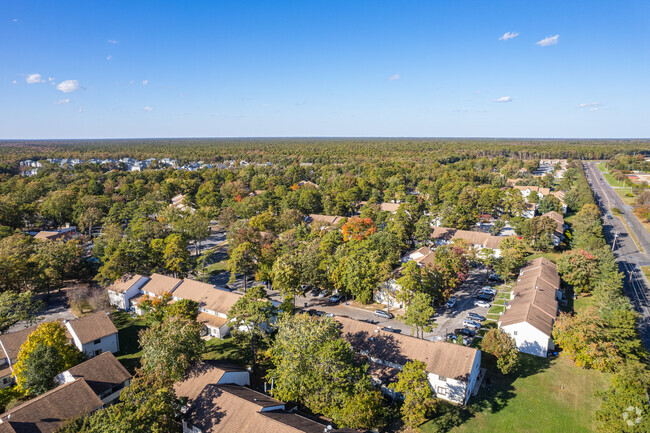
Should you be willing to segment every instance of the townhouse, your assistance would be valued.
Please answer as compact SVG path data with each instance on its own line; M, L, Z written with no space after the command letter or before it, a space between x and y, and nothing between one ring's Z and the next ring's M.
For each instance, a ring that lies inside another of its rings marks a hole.
M63 322L69 334L71 341L86 357L91 358L106 352L115 353L119 351L119 345L118 332L111 320L108 313L100 311L95 313L72 320L67 320Z
M438 246L448 244L460 238L479 251L487 248L493 250L495 257L500 257L501 252L500 248L501 242L507 237L503 236L493 236L488 233L463 230L459 230L454 228L438 227L433 227L430 237L437 247Z

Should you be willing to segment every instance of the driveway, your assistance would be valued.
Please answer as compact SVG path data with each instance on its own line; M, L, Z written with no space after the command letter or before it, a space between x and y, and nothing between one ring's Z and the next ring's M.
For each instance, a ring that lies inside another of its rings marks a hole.
M51 293L47 301L45 295L41 295L38 297L47 302L47 303L44 309L40 311L36 318L37 320L36 324L53 321L71 320L77 318L71 312L67 302L67 297L65 291ZM25 329L34 325L34 323L23 322L19 322L8 330L7 332L14 332Z

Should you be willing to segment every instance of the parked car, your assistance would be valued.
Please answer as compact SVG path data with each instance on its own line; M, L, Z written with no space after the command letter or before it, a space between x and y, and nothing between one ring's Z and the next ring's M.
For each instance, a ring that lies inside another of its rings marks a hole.
M309 316L316 316L321 317L325 314L323 311L312 309L308 310L308 312Z
M476 321L481 322L485 320L485 317L484 317L472 312L467 313L467 317L468 319Z
M309 291L310 287L309 285L304 285L304 284L300 286L302 295L304 296Z
M327 289L323 289L325 290L320 291L318 295L318 298L324 298L328 296L329 295L329 291Z
M474 303L475 306L484 308L488 308L490 307L490 303L486 301L482 300L476 300Z
M498 292L497 290L489 286L485 286L481 288L480 293L484 293L489 294L493 296L495 296Z
M454 330L454 334L461 335L469 337L474 337L476 334L476 332L470 329L466 328L459 328Z
M315 297L319 295L321 291L321 289L316 287L310 291L310 295Z
M386 319L393 319L394 317L394 315L392 313L384 311L385 310L375 310L375 312L374 314L379 317Z
M481 324L475 321L467 319L466 318L463 322L463 326L470 328L479 329L481 326Z
M338 303L342 300L342 296L339 294L335 294L327 300L329 301L327 302L332 303Z
M332 313L326 313L325 315L326 317L330 317L333 318L334 316L334 314Z
M456 341L457 337L457 335L453 333L450 333L446 335L446 340L451 341Z
M502 281L498 274L494 273L493 273L488 276L488 280L498 282Z
M446 307L450 308L454 307L454 306L456 302L456 298L451 298L447 301L446 306Z
M493 301L494 297L494 296L483 293L484 294L479 294L476 298L477 300L481 300L490 302Z
M401 333L401 329L397 329L392 327L393 326L390 326L382 328L383 331L394 333Z

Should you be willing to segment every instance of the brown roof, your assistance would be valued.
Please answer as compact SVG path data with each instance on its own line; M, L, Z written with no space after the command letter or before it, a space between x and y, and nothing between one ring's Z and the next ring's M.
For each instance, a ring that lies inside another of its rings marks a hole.
M173 293L174 291L182 281L182 280L175 278L156 273L155 273L150 276L150 281L141 289L143 290L161 296L167 293Z
M433 239L439 239L449 241L456 239L462 239L473 245L478 245L484 247L495 249L498 248L505 237L499 236L493 236L488 233L463 230L459 230L454 228L434 227L430 236Z
M246 372L246 369L226 363L210 360L206 360L197 362L191 367L183 381L175 383L174 387L176 394L180 397L185 397L193 401L202 391L205 386L209 384L218 384L224 374L229 371L240 372Z
M309 217L312 221L325 223L328 224L334 224L340 221L343 217L337 216L324 215L314 214L310 214Z
M422 247L408 254L410 258L417 263L421 265L433 265L435 258L435 254L430 248L426 247ZM413 256L418 256L414 258Z
M174 292L174 298L189 299L196 301L199 305L199 308L207 309L225 314L227 314L232 306L241 298L241 295L221 289L214 288L212 285L193 280L189 280L185 279Z
M471 374L475 358L478 353L477 349L439 341L432 341L420 339L405 335L383 331L378 326L364 322L342 317L335 317L342 324L342 335L348 340L355 350L371 358L404 366L407 361L416 359L425 363L428 372L459 380L466 380Z
M67 370L75 379L84 379L93 391L98 395L116 386L118 386L131 378L131 374L127 371L111 352L105 352L77 365Z
M107 290L112 291L118 293L124 293L140 280L142 278L150 279L141 275L137 274L128 273L117 279L114 283L107 287Z
M327 426L305 417L284 411L285 404L266 395L238 385L220 385L208 384L203 390L186 413L185 418L188 423L199 428L205 433L253 432L258 433L322 433ZM333 428L332 433L353 432L348 429L338 430ZM280 408L270 411L274 407ZM262 413L264 409L270 410Z
M0 335L0 341L4 349L6 356L10 359L12 363L17 359L18 353L22 344L26 342L29 334L37 329L37 325L20 331Z
M558 303L556 299L556 292L560 283L555 264L544 258L539 258L530 262L522 269L516 284L513 288L514 297L508 302L509 306L499 320L499 326L505 326L524 322L528 323L550 337L552 332L553 324L557 313Z
M543 195L548 195L550 192L550 188L541 187L537 186L528 186L530 185L522 186L515 185L512 187L521 191L529 190L538 192L538 194Z
M57 430L68 420L87 412L91 412L101 407L103 403L83 379L80 379L60 386L20 405L15 407L1 415L2 424L9 424L16 433L49 433ZM5 431L13 431L5 428Z
M100 311L95 313L67 322L82 343L85 344L104 337L114 334L118 332L111 320L106 312Z
M228 319L203 312L199 312L197 319L198 323L203 323L211 326L219 328L228 322Z
M556 225L556 232L560 235L564 233L564 217L559 213L555 211L551 211L542 215L543 217L545 216L550 218L555 221Z
M380 203L380 211L396 212L399 208L400 204L396 203Z

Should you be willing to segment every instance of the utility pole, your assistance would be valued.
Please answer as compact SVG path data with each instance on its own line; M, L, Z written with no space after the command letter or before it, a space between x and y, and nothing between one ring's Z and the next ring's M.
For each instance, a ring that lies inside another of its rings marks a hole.
M614 237L612 245L612 252L614 251L615 247L616 240L619 235L619 233L620 232L616 231L615 230Z

